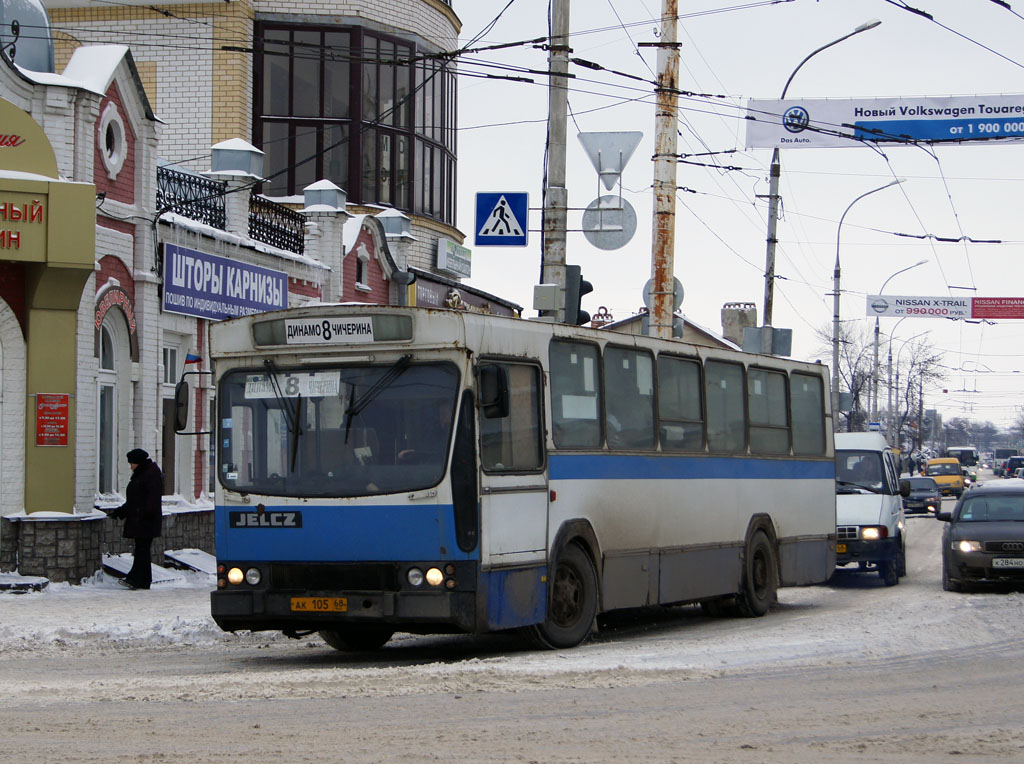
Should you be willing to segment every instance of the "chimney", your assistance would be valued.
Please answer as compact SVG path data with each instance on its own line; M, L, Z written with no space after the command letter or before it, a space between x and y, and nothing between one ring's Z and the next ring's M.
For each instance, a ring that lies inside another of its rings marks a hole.
M721 311L722 334L724 338L742 347L745 327L757 327L757 311L756 304L751 302L730 302L724 304Z

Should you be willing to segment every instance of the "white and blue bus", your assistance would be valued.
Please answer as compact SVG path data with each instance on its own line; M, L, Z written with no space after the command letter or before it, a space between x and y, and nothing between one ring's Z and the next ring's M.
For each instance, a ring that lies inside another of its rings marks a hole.
M835 570L835 471L827 370L820 365L598 330L451 310L322 304L231 320L210 327L216 401L216 547L218 574L211 615L223 630L279 630L293 637L319 632L336 649L369 649L383 645L394 633L482 632L520 628L543 648L571 647L587 638L600 611L699 602L710 614L764 615L777 597L777 586L820 584Z

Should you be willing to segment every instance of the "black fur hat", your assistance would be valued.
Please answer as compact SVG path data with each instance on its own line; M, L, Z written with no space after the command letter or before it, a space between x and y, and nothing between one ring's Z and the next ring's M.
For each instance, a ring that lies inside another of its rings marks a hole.
M131 464L140 465L138 464L143 464L149 460L149 454L144 449L137 448L127 452L127 461Z

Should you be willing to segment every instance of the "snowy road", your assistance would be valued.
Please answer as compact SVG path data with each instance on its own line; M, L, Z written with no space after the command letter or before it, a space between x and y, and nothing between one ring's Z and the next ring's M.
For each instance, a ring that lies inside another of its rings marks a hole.
M172 588L128 593L102 581L35 594L0 595L0 692L4 730L0 762L366 762L417 761L670 762L847 762L1024 761L1022 606L1024 595L1013 593L961 595L942 592L939 576L940 523L928 517L909 518L907 579L888 589L877 576L840 573L830 586L781 590L779 605L765 619L708 619L693 607L616 618L585 646L566 652L532 652L510 637L397 637L379 654L338 654L314 637L300 642L269 634L234 636L220 633L208 617L207 580L198 577Z

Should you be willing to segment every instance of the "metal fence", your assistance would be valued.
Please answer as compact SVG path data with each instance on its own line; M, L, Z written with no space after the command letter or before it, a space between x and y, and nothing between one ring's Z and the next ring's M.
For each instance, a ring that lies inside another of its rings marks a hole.
M249 202L249 235L254 239L291 252L302 254L304 250L304 238L305 216L286 207L253 193Z
M193 173L184 172L164 167L157 167L157 208L162 211L169 210L188 218L223 230L225 226L225 209L224 196L226 183L215 181Z
M226 183L209 179L197 174L159 166L157 173L157 206L160 211L172 211L185 217L224 231L226 224L225 201ZM301 255L304 250L305 216L253 192L249 198L248 233L253 239Z

